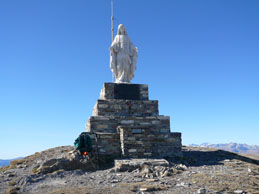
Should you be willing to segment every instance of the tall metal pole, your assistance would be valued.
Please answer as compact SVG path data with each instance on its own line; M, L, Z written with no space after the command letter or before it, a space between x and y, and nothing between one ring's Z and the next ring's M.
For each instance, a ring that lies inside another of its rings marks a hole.
M114 39L114 23L113 8L113 0L111 0L111 30L112 34L111 32L112 38L112 43ZM112 77L112 81L115 82L115 78L116 80L114 73L113 73Z
M114 22L113 9L113 0L111 0L111 24L112 38L112 43L114 39Z

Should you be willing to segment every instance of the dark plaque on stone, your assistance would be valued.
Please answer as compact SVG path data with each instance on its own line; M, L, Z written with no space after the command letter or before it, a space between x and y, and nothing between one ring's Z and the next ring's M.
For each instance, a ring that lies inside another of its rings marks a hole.
M115 84L114 87L114 97L115 99L132 100L140 100L140 89L138 84Z

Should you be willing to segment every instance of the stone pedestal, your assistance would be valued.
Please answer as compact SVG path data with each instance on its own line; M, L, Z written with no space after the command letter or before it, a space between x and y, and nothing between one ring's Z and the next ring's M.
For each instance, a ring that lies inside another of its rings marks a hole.
M101 91L99 99L94 107L92 116L89 119L86 125L86 131L96 138L92 139L96 142L96 153L104 155L120 155L124 157L131 157L135 158L148 157L161 157L181 155L181 133L174 133L170 132L170 117L159 115L158 104L158 100L149 100L148 91L148 85L140 84L127 84L105 83Z

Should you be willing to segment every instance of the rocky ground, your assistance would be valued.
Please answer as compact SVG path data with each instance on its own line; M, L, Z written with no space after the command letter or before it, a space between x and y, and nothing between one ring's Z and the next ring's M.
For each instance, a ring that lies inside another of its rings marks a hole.
M12 161L9 167L0 168L0 193L12 194L19 193L38 194L42 193L59 194L81 194L91 193L110 194L145 193L159 193L163 194L180 193L259 193L259 160L255 156L252 158L225 151L208 148L194 147L183 147L183 157L151 160L144 159L118 160L113 164L104 165L99 163L95 160L83 159L78 156L71 146L63 146L44 151L30 156L20 160ZM103 170L93 170L99 168L103 166Z

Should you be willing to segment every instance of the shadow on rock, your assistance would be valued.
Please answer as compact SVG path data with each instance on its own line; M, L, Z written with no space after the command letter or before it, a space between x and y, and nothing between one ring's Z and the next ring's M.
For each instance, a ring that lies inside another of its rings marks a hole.
M183 147L183 157L181 158L175 159L175 162L183 163L188 166L194 166L213 165L223 165L223 161L226 160L230 160L234 159L253 164L259 165L259 160L249 158L232 152L221 150L216 150L212 149L208 151L208 149L204 149L199 147Z
M94 156L81 156L76 150L72 150L74 151L71 151L65 156L61 158L52 158L43 162L40 166L34 169L33 168L33 173L38 174L44 174L51 173L57 171L63 170L66 171L70 171L79 169L85 171L94 171L107 168L111 168L113 165L112 161L114 161L107 158L98 158Z

